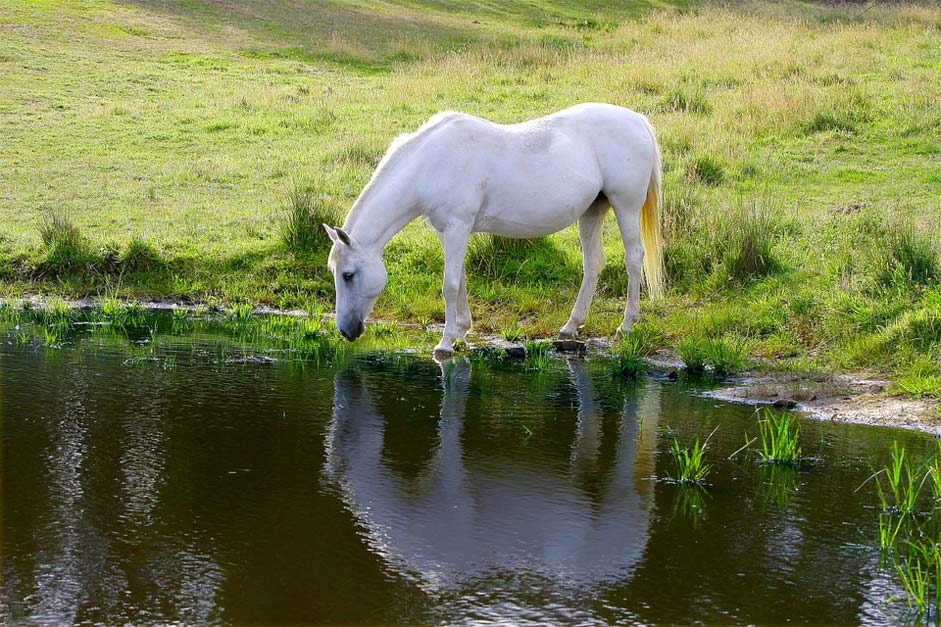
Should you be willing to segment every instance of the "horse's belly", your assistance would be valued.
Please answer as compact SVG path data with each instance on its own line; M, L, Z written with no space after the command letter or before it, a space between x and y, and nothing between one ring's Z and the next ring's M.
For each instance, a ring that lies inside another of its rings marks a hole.
M507 218L479 221L475 226L475 231L490 233L504 237L517 238L532 238L545 236L562 230L577 220L578 216L569 215L565 219L549 220L534 224L530 222L519 222Z
M596 199L600 190L596 185L590 185L547 193L543 190L532 190L526 194L510 193L502 195L493 194L478 216L474 230L480 232L487 232L506 237L523 238L541 237L562 230L578 220Z

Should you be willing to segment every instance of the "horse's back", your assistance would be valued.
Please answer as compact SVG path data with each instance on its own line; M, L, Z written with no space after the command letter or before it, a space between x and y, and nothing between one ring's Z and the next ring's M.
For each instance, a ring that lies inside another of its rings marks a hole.
M428 134L421 151L422 170L431 182L430 197L425 204L433 211L439 211L446 189L450 203L472 205L477 212L474 229L519 237L529 237L554 232L574 222L606 188L646 187L650 177L653 152L652 141L644 117L623 107L597 103L585 103L539 118L515 124L504 125L466 114L453 114L441 119Z

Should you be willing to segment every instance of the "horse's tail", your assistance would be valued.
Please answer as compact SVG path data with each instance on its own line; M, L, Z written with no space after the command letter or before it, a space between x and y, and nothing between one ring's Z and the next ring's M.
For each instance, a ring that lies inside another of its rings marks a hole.
M642 118L650 135L653 147L653 165L646 197L640 213L640 234L645 253L644 258L644 273L650 299L654 300L662 296L664 287L663 270L663 251L661 231L661 191L662 169L661 154L654 129L647 119Z

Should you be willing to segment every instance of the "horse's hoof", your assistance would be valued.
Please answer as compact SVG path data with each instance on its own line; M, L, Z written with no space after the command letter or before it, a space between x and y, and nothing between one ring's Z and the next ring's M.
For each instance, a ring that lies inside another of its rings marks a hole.
M573 340L576 336L576 334L563 331L560 331L558 335L558 340L564 341Z
M574 339L559 339L553 342L555 348L557 352L581 354L585 352L587 348L585 342Z
M442 346L438 345L433 350L433 357L438 358L444 359L453 356L455 351L452 347Z

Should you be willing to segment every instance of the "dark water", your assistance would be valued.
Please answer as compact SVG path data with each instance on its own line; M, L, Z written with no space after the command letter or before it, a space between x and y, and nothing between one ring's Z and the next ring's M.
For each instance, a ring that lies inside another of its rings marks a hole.
M894 624L899 603L886 607L886 599L900 592L877 562L875 497L868 487L854 493L897 437L915 451L933 444L922 434L804 421L801 445L816 461L796 471L773 472L743 455L725 460L756 428L752 409L703 398L689 385L652 380L618 384L601 362L565 361L547 373L530 373L517 364L435 363L415 357L361 357L330 368L286 362L237 364L213 358L212 342L167 347L161 359L128 361L128 349L91 339L56 351L0 335L0 410L2 414L2 617L4 624L221 624L254 625L529 624ZM713 431L710 485L702 493L664 481L672 472L672 432L684 439Z

